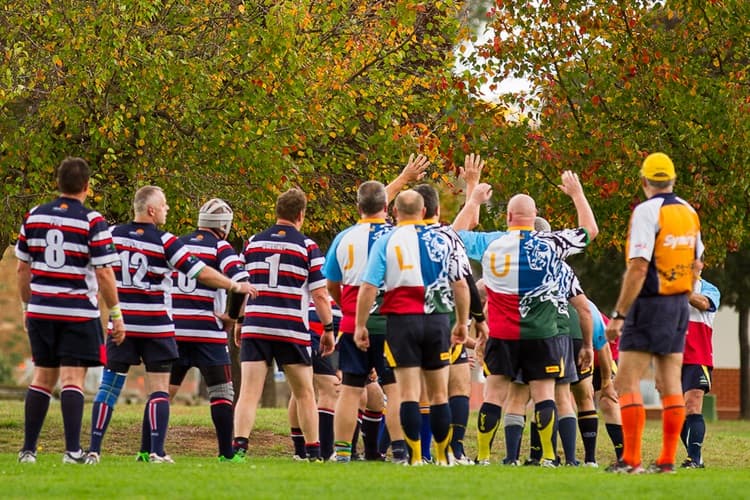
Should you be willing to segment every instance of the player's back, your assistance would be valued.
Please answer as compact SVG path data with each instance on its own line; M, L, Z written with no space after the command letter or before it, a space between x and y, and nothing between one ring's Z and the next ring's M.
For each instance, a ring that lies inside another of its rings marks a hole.
M368 265L365 281L372 282L375 275L384 274L385 293L380 311L385 314L419 314L450 313L454 307L452 292L450 283L461 278L459 270L451 266L450 262L453 256L453 249L445 235L429 228L422 224L406 224L398 227L377 241L373 249L373 254L377 253Z
M332 243L327 255L323 270L325 277L330 280L341 283L341 309L344 315L342 330L349 333L353 332L356 309L357 296L372 245L382 236L392 230L393 226L382 219L363 219L338 234Z
M16 248L16 257L28 263L31 269L31 299L28 310L28 317L52 319L63 321L80 321L98 317L97 287L93 266L114 264L117 260L108 226L101 214L86 207L77 199L62 197L32 209L23 223Z
M226 334L216 314L225 313L227 298L226 291L208 286L182 272L176 271L173 275L174 285L172 293L172 305L176 336L179 341L195 341L219 343L226 343ZM240 258L228 242L217 237L213 232L206 230L197 230L179 238L191 254L198 258L208 266L236 281L246 279L248 275Z
M258 291L257 297L247 303L242 331L243 338L253 337L287 341L309 345L308 316L308 306L310 299L310 290L326 286L321 270L325 258L316 243L293 227L288 225L275 225L267 230L257 234L248 241L243 252L245 267L250 277L250 281Z
M193 277L206 265L191 254L178 238L171 233L158 229L154 224L133 222L113 227L112 237L120 257L120 265L114 267L120 301L128 336L141 337L169 337L174 335L174 326L170 314L171 306L172 270L181 270Z

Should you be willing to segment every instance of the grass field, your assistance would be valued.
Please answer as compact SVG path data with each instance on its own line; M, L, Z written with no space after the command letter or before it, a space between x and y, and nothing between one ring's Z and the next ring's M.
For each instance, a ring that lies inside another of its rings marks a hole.
M602 469L574 468L546 469L502 466L441 468L434 466L411 468L385 463L360 462L348 464L294 462L289 457L291 450L285 411L280 409L261 409L251 444L251 459L245 464L221 464L216 462L213 432L206 406L173 406L167 448L177 463L173 465L136 463L132 458L140 442L141 405L118 405L105 442L102 463L97 466L65 466L61 465L62 441L59 405L53 403L40 441L39 462L33 466L16 464L16 453L23 439L23 403L2 401L0 405L0 498L76 497L135 498L334 498L338 497L387 498L574 498L603 496L607 498L750 498L750 422L724 421L709 423L705 454L706 470L682 470L673 475L618 476L605 473ZM660 426L658 421L649 421L646 430L644 459L651 460L658 451ZM599 461L604 466L614 457L603 427L600 434ZM500 432L494 447L494 462L504 455L502 436ZM471 423L466 447L473 453L474 436ZM83 443L87 442L88 421L84 421ZM681 449L678 456L681 461L685 454Z

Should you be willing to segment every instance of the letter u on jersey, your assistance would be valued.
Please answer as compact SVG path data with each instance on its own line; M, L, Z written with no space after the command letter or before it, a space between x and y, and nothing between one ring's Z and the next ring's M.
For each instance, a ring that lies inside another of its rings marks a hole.
M510 254L504 254L504 262L503 269L499 272L497 271L496 266L496 254L491 252L490 257L490 266L492 274L497 277L503 277L507 275L510 270L510 266L511 258Z

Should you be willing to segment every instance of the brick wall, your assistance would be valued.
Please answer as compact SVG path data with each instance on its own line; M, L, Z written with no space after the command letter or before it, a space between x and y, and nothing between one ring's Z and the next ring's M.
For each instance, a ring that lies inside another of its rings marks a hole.
M735 410L739 411L740 405L740 372L738 368L734 369L728 368L715 368L712 373L712 388L711 393L716 396L717 409L722 410Z

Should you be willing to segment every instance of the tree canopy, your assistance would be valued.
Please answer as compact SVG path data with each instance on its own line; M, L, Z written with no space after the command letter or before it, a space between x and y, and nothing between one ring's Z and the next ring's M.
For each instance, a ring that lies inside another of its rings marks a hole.
M504 168L491 169L486 177L505 191L536 191L547 217L558 223L571 223L571 213L559 210L566 206L551 185L566 168L580 173L602 230L593 253L609 256L609 249L622 250L631 206L643 199L637 172L645 155L660 150L671 156L678 170L676 192L699 210L710 264L722 264L727 251L734 252L748 242L748 226L739 222L748 218L750 173L746 167L750 154L745 144L750 137L748 64L750 57L746 23L750 10L748 2L718 1L630 2L584 1L498 1L487 12L485 41L477 44L477 50L461 53L471 90L498 83L510 75L528 78L530 92L500 95L500 106L521 110L530 125L521 144L515 138L506 142L507 131L499 128L491 139L493 160Z
M118 2L77 1L61 2L5 2L0 9L0 56L4 61L0 79L0 196L6 215L0 222L0 247L14 240L23 212L54 195L54 168L66 155L83 156L95 171L89 203L113 222L128 220L133 192L145 183L164 187L171 209L167 229L179 233L195 222L197 209L208 197L224 197L235 208L235 227L239 236L251 234L274 220L273 207L277 194L291 186L301 186L310 196L306 229L310 233L331 233L351 223L356 215L353 199L357 184L366 179L391 180L413 152L423 152L433 161L432 177L439 180L452 171L469 148L469 131L482 128L482 120L463 120L484 104L461 93L462 82L453 75L453 45L464 33L459 2L291 1L125 0Z
M24 211L54 194L53 168L67 155L84 156L96 170L90 204L113 222L129 219L131 194L144 183L162 185L172 206L167 228L177 233L194 224L197 207L209 197L224 197L236 209L236 235L246 236L271 222L276 194L296 184L311 197L306 231L329 236L353 221L356 184L366 179L391 180L412 152L426 153L433 162L431 178L454 188L451 174L467 152L478 152L489 161L485 176L501 201L517 191L532 194L554 227L572 223L572 205L555 187L564 168L579 172L602 229L590 255L603 260L622 249L630 208L642 198L637 173L643 156L658 149L672 156L678 170L677 192L700 210L710 265L723 263L726 251L735 252L748 242L748 228L739 222L748 216L747 138L749 133L747 2L712 1L652 2L569 1L425 2L399 1L229 1L150 0L38 2L9 1L0 6L0 54L4 62L0 77L0 195L6 216L0 222L0 246L13 240ZM492 104L479 99L480 91L495 93L508 75L528 78L530 93L498 94ZM483 217L484 226L495 228L504 204L500 201Z

